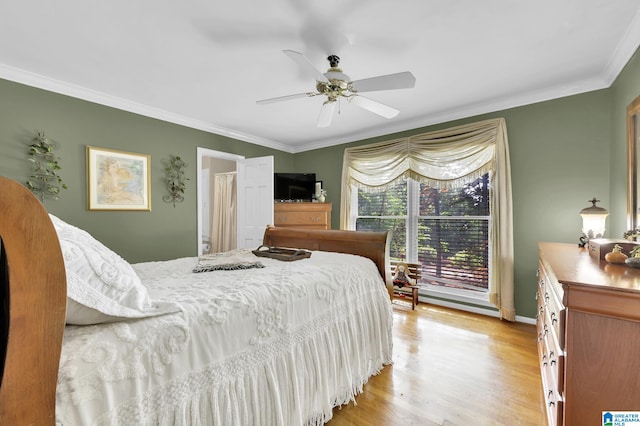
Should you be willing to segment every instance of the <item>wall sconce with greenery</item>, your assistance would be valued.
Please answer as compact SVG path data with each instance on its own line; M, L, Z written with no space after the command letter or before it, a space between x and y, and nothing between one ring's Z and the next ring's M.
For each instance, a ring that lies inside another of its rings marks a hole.
M29 178L26 182L26 185L43 203L45 198L52 198L58 201L61 188L67 189L67 185L63 183L62 179L58 173L61 169L59 162L59 157L53 152L55 145L45 136L44 132L37 132L36 136L29 147L28 153L30 157L29 160L32 164L33 170Z
M163 202L172 203L175 208L177 202L184 202L184 196L186 185L186 181L190 179L185 177L185 169L188 165L178 156L172 156L168 159L162 160L165 170L167 189L169 193L163 196Z

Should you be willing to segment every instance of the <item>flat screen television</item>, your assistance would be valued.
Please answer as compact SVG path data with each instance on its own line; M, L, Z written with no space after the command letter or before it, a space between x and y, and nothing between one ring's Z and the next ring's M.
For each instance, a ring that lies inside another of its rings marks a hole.
M277 201L287 202L312 201L315 191L316 176L315 173L274 173L274 199Z

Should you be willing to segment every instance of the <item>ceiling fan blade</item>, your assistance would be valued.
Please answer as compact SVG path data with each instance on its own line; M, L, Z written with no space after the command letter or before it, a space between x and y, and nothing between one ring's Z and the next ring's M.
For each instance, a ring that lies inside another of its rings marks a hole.
M304 72L310 72L317 81L328 82L328 80L309 60L301 53L291 50L283 50L283 52L295 62L303 69L307 71Z
M412 88L415 86L416 79L411 72L407 71L398 73L358 80L352 82L352 87L354 92L360 92L375 91L399 89Z
M337 101L330 101L328 100L323 103L317 122L317 127L328 127L331 123L334 113Z
M266 104L295 99L305 97L312 97L318 95L318 93L310 92L306 93L301 93L289 95L278 97L260 100L256 101L257 104Z
M353 103L363 108L388 119L395 117L399 114L399 110L393 108L381 103L368 98L361 96L355 95L348 98L348 101Z

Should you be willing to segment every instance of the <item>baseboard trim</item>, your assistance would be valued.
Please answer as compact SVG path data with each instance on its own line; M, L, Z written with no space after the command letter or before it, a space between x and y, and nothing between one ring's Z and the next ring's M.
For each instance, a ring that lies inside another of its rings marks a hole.
M499 318L499 313L497 310L480 306L474 306L436 298L426 297L421 295L419 298L419 302L436 305L478 314ZM528 324L536 324L535 318L516 315L515 321Z

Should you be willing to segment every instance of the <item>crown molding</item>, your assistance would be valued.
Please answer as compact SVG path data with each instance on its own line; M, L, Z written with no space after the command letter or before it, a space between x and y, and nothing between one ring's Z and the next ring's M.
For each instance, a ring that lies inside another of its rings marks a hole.
M320 140L296 147L293 153L298 153L381 136L388 135L461 119L556 99L602 89L611 86L606 78L600 77L595 77L528 92L523 94L511 95L442 112L427 116L417 120L408 120L394 123L381 128L371 129L352 134L347 137Z
M625 67L640 45L640 10L638 10L633 18L624 35L618 44L616 48L612 53L610 58L605 67L605 79L608 83L608 86L612 85L615 80Z
M344 136L314 141L298 146L291 146L254 135L240 132L117 97L13 67L0 64L0 78L60 94L183 126L290 153L299 153L410 130L460 119L574 95L610 87L636 50L640 42L640 12L638 12L628 30L609 60L602 76L577 81L515 95L490 100L447 111L441 112L414 120L396 121L387 125L370 129Z
M293 152L290 146L257 136L236 131L205 122L152 107L83 87L6 65L0 63L0 78L33 87L87 101L156 119L207 132L274 149L291 153Z

